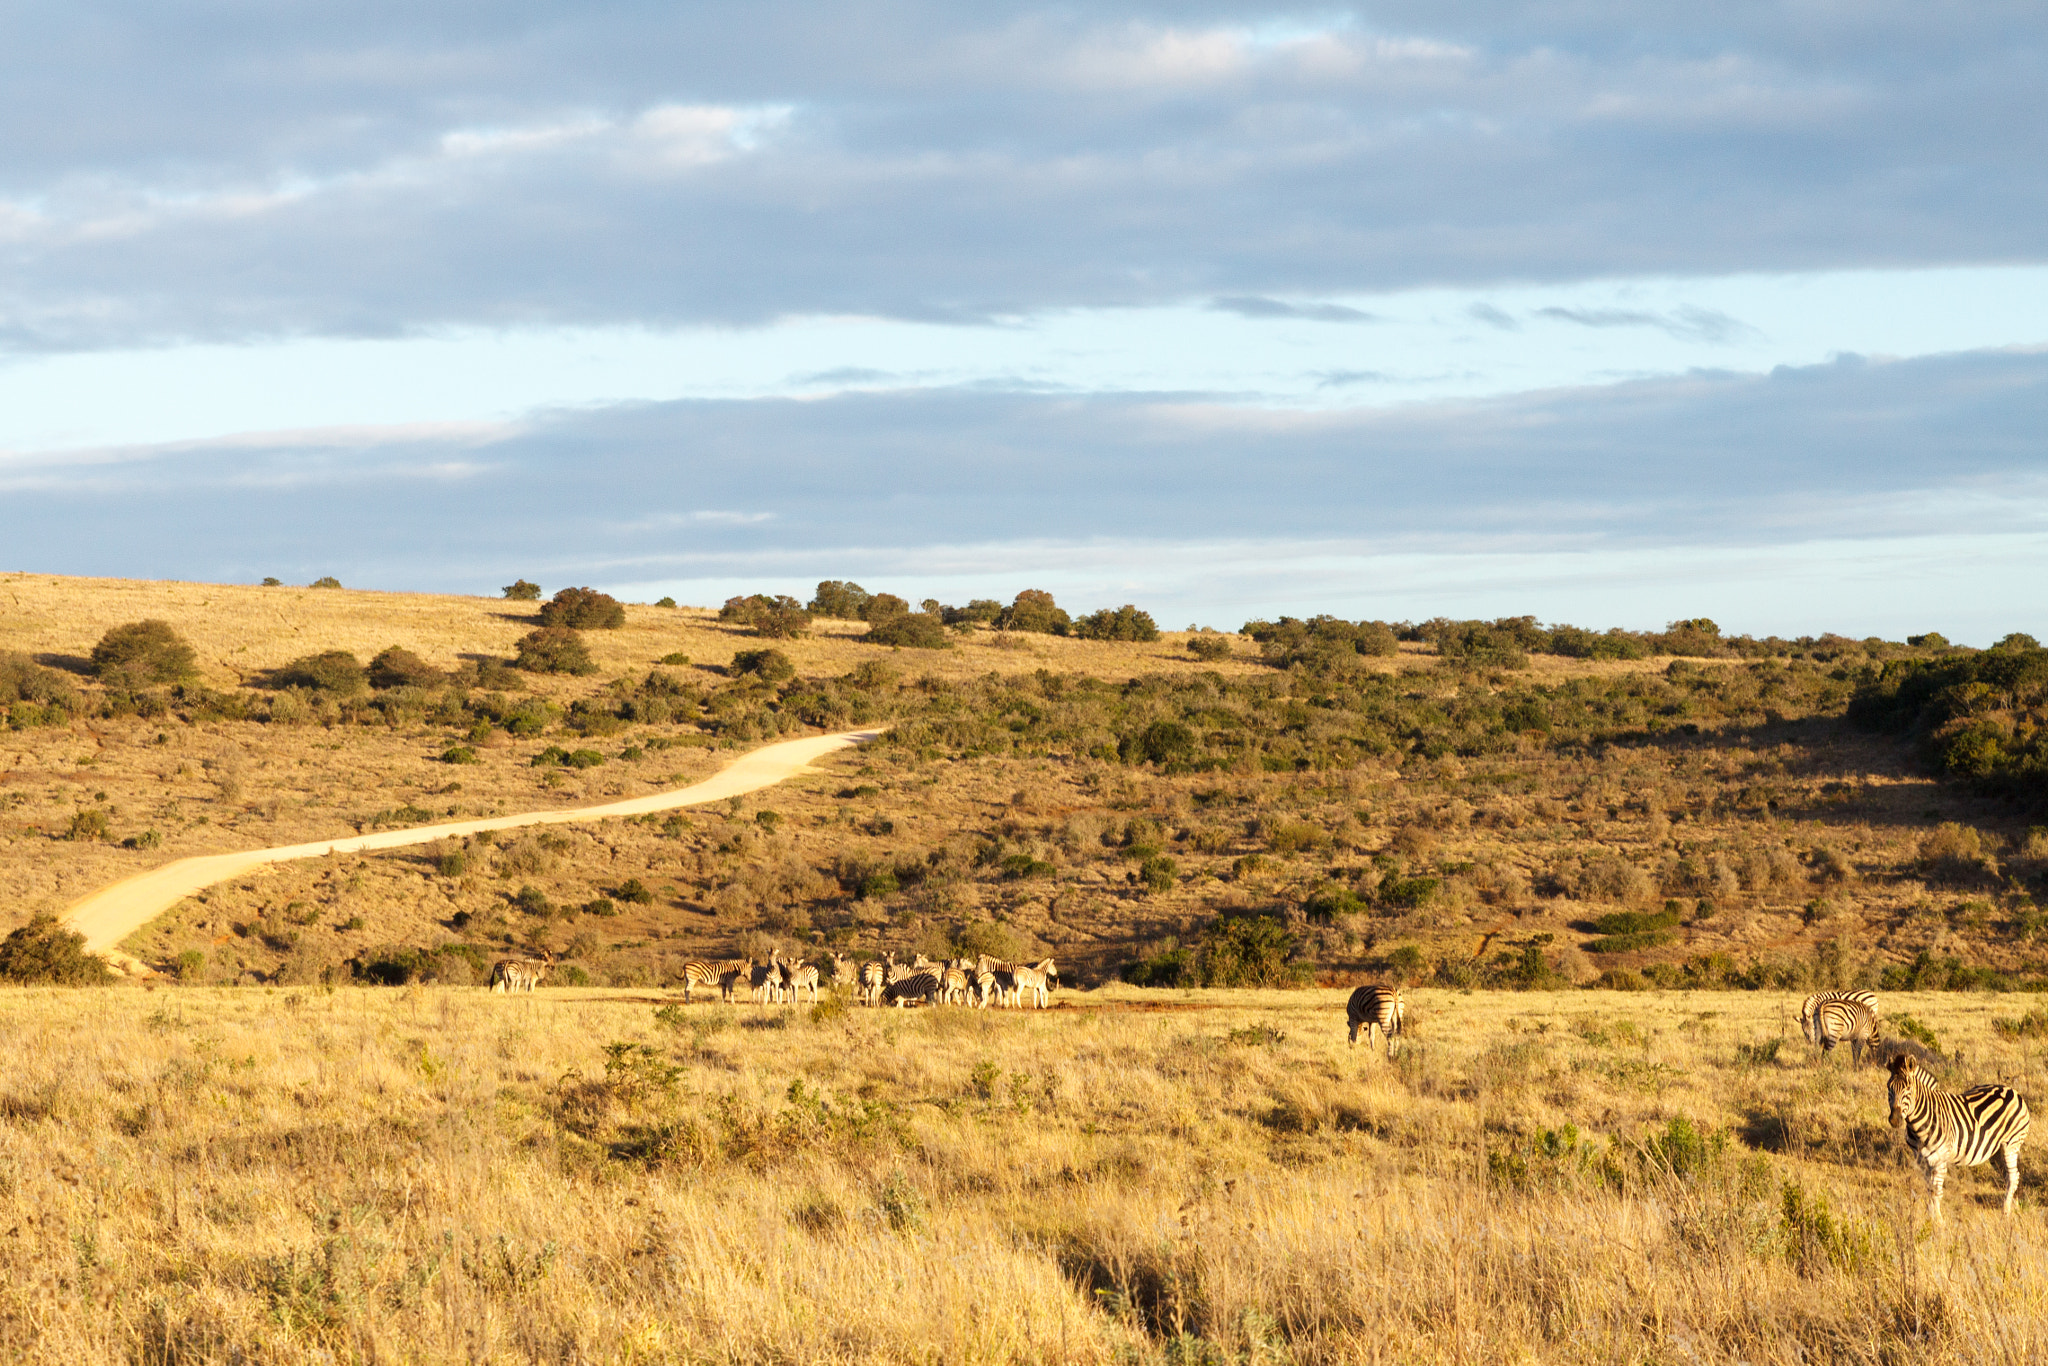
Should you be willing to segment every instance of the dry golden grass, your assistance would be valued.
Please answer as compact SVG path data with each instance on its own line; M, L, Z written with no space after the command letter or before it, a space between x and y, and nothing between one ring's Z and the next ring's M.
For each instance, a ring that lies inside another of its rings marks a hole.
M1062 993L1053 1012L879 1011L700 1005L657 1016L659 995L552 990L512 999L474 989L161 991L0 992L0 1267L0 1344L16 1359L80 1362L419 1360L1010 1362L1957 1362L2038 1360L2048 1340L2039 1154L2029 1152L2018 1215L2004 1221L1985 1168L1952 1179L1946 1230L1927 1224L1921 1187L1884 1122L1880 1073L1810 1057L1777 994L1411 994L1412 1039L1392 1065L1344 1042L1340 993ZM1886 999L1970 1057L1962 1077L2033 1083L2044 1052L1992 1032L2001 1002L1942 996Z

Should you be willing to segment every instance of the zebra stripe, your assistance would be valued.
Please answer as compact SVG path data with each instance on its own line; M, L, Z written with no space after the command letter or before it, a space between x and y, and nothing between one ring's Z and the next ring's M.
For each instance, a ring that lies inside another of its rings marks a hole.
M1908 1055L1901 1055L1891 1060L1888 1087L1891 1125L1903 1129L1908 1148L1916 1155L1930 1188L1934 1220L1941 1222L1943 1187L1949 1165L1982 1165L1996 1156L2007 1182L2002 1210L2010 1216L2019 1180L2018 1158L2030 1130L2030 1114L2023 1097L2007 1086L1985 1083L1952 1093Z
M1875 1014L1878 1002L1874 993L1867 990L1819 991L1807 997L1801 1006L1797 1017L1802 1033L1817 1045L1820 1041L1814 1031L1813 1022L1819 1007L1830 1002L1857 1002L1866 1006Z
M683 966L682 979L685 1003L693 1001L693 988L698 985L712 986L720 983L720 970L709 963L701 960L691 960Z
M808 990L813 1004L819 1000L819 968L800 959L791 964L783 965L784 987L792 1004L799 1000L803 991Z
M1366 1031L1369 1051L1374 1045L1376 1036L1384 1036L1386 1056L1391 1057L1397 1037L1402 1033L1405 1021L1405 1007L1399 987L1380 984L1368 984L1356 988L1349 997L1346 1008L1350 1043L1355 1046L1362 1026Z
M874 1006L879 1004L887 981L887 966L882 960L872 960L863 964L860 970L858 998L863 1005Z
M954 963L947 966L943 973L941 999L948 1004L963 1004L967 1001L969 989L969 974L964 964Z
M1837 1000L1821 1003L1816 1009L1813 1024L1813 1036L1826 1055L1842 1042L1850 1043L1853 1063L1860 1065L1865 1046L1878 1035L1878 1021L1874 1009L1861 1001Z
M1043 1009L1048 1005L1048 992L1057 981L1057 970L1053 959L1046 959L1034 965L1020 965L1012 969L1014 988L1020 1007L1027 1004Z

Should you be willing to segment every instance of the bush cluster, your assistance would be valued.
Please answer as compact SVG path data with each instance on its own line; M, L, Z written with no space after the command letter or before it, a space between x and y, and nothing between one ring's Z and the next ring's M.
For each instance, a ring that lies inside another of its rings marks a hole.
M535 601L540 597L541 591L540 585L521 578L512 583L503 587L502 591L505 599L517 601Z
M999 630L1029 632L1064 636L1070 632L1072 621L1070 615L1058 606L1052 594L1043 590L1027 589L1018 594L1009 607L1001 609L993 623Z
M626 618L624 605L609 595L584 586L560 589L540 610L539 623L543 628L552 627L578 629L616 629L624 626Z
M150 619L117 626L107 631L93 649L90 658L92 672L111 686L133 686L176 682L196 675L196 651L167 621Z
M1850 720L1866 728L1916 735L1938 768L1988 791L2038 803L2048 798L2048 653L2028 636L2012 634L1985 652L1945 651L1927 658L1895 659L1866 674L1847 710Z
M1072 625L1072 634L1082 639L1147 643L1159 639L1159 631L1152 616L1129 603L1119 608L1098 610L1082 617Z
M513 667L535 673L585 675L597 672L597 667L580 632L564 626L544 626L523 636L517 643Z
M63 927L56 917L46 913L35 916L29 924L11 932L0 944L0 980L11 984L100 985L113 981L113 973L103 958L84 952L84 935Z
M772 639L791 639L807 635L813 616L795 598L785 595L754 594L729 598L719 612L719 620L750 629L755 635Z
M1167 987L1296 987L1310 984L1312 977L1307 965L1292 961L1300 943L1278 917L1260 914L1223 915L1205 927L1197 943L1188 946L1171 939L1151 957L1124 965L1120 975L1133 985Z

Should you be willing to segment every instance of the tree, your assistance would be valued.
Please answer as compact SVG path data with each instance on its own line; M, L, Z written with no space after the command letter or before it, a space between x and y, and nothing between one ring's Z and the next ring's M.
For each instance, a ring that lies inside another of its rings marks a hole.
M1008 631L1023 631L1066 636L1071 627L1071 616L1058 607L1051 592L1028 589L1018 594L1010 607L1003 609L995 623L998 629Z
M895 594L883 593L872 596L863 609L863 618L871 623L881 622L910 613L910 606L906 600Z
M319 589L339 589L343 586L336 576L321 576L310 583L309 587Z
M1152 616L1130 604L1114 609L1102 609L1080 618L1073 626L1073 634L1084 639L1141 642L1153 642L1159 638L1159 631Z
M520 578L512 584L504 586L502 590L505 599L519 601L537 601L542 591L539 584Z
M859 585L850 581L827 580L819 583L813 598L808 605L808 611L817 616L839 620L863 620L871 596Z
M0 981L19 984L98 985L109 983L114 977L104 958L84 952L84 935L64 928L54 915L45 913L35 916L29 924L11 932L0 944Z
M626 617L623 605L610 595L585 587L561 589L541 610L539 619L541 627L564 627L574 629L616 629L624 626Z
M565 627L541 627L518 640L513 667L530 672L581 675L592 674L598 670L579 631Z
M196 652L167 621L150 619L115 627L106 632L91 653L92 672L111 683L130 685L176 682L196 674Z
M758 636L775 639L797 638L806 634L811 623L811 614L791 596L755 594L730 598L719 611L720 620L749 628Z

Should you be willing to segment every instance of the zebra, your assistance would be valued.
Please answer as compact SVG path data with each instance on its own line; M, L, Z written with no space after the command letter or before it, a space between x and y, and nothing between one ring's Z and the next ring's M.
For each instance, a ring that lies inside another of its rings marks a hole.
M1013 987L1020 1007L1027 1004L1043 1009L1048 1005L1048 991L1057 980L1057 970L1053 959L1046 959L1035 965L1019 965L1012 969Z
M772 954L771 959L765 962L749 961L748 979L751 998L757 1003L769 1003L780 1001L782 978L781 966L776 956Z
M1018 994L1017 968L1012 965L1003 963L994 963L991 968L990 973L996 1005L1008 1007L1014 1003Z
M967 964L957 961L947 964L942 975L941 999L948 1004L967 1004L971 981Z
M1866 990L1818 991L1804 999L1800 1007L1797 1018L1802 1034L1815 1044L1822 1042L1814 1029L1814 1021L1819 1007L1827 1003L1838 1001L1858 1002L1868 1007L1875 1014L1878 1000L1873 992Z
M544 953L541 960L504 960L494 964L489 981L489 990L494 993L517 992L532 992L555 963L553 953Z
M719 971L716 978L722 1000L729 1005L734 1002L736 992L742 984L751 984L753 967L749 960L729 960Z
M1846 1041L1851 1045L1853 1063L1860 1065L1865 1046L1878 1035L1878 1021L1874 1009L1862 1001L1838 1000L1822 1002L1816 1009L1812 1025L1813 1037L1819 1044L1825 1057L1837 1045Z
M807 988L814 1004L819 1000L819 969L814 965L807 964L799 958L792 963L783 965L783 985L791 1003L796 1003Z
M687 1004L693 1000L693 988L698 985L709 986L719 986L729 1001L730 997L729 987L725 981L725 973L734 965L728 964L718 968L703 960L691 960L684 965L682 976L684 999Z
M1996 1155L2007 1183L2002 1210L2010 1217L2019 1180L2018 1158L2030 1130L2030 1114L2024 1099L2010 1087L1990 1083L1975 1085L1956 1093L1947 1089L1909 1055L1899 1055L1889 1063L1889 1119L1893 1127L1903 1129L1906 1143L1918 1160L1931 1190L1933 1219L1941 1223L1943 1187L1948 1166L1957 1162L1966 1167L1987 1163Z
M996 993L996 976L993 964L984 956L976 966L968 971L970 1001L985 1010Z
M934 966L928 965L923 967L899 967L895 969L884 991L884 996L899 1008L914 1000L934 1001L943 992L943 981L940 971Z
M1376 1036L1384 1037L1386 1055L1391 1058L1397 1038L1403 1033L1405 1021L1405 1007L1400 987L1381 984L1361 985L1351 993L1346 1008L1350 1043L1355 1046L1361 1029L1365 1029L1369 1051L1374 1045Z
M874 1006L879 1004L886 985L889 965L882 960L871 960L861 965L857 996L863 1005Z

